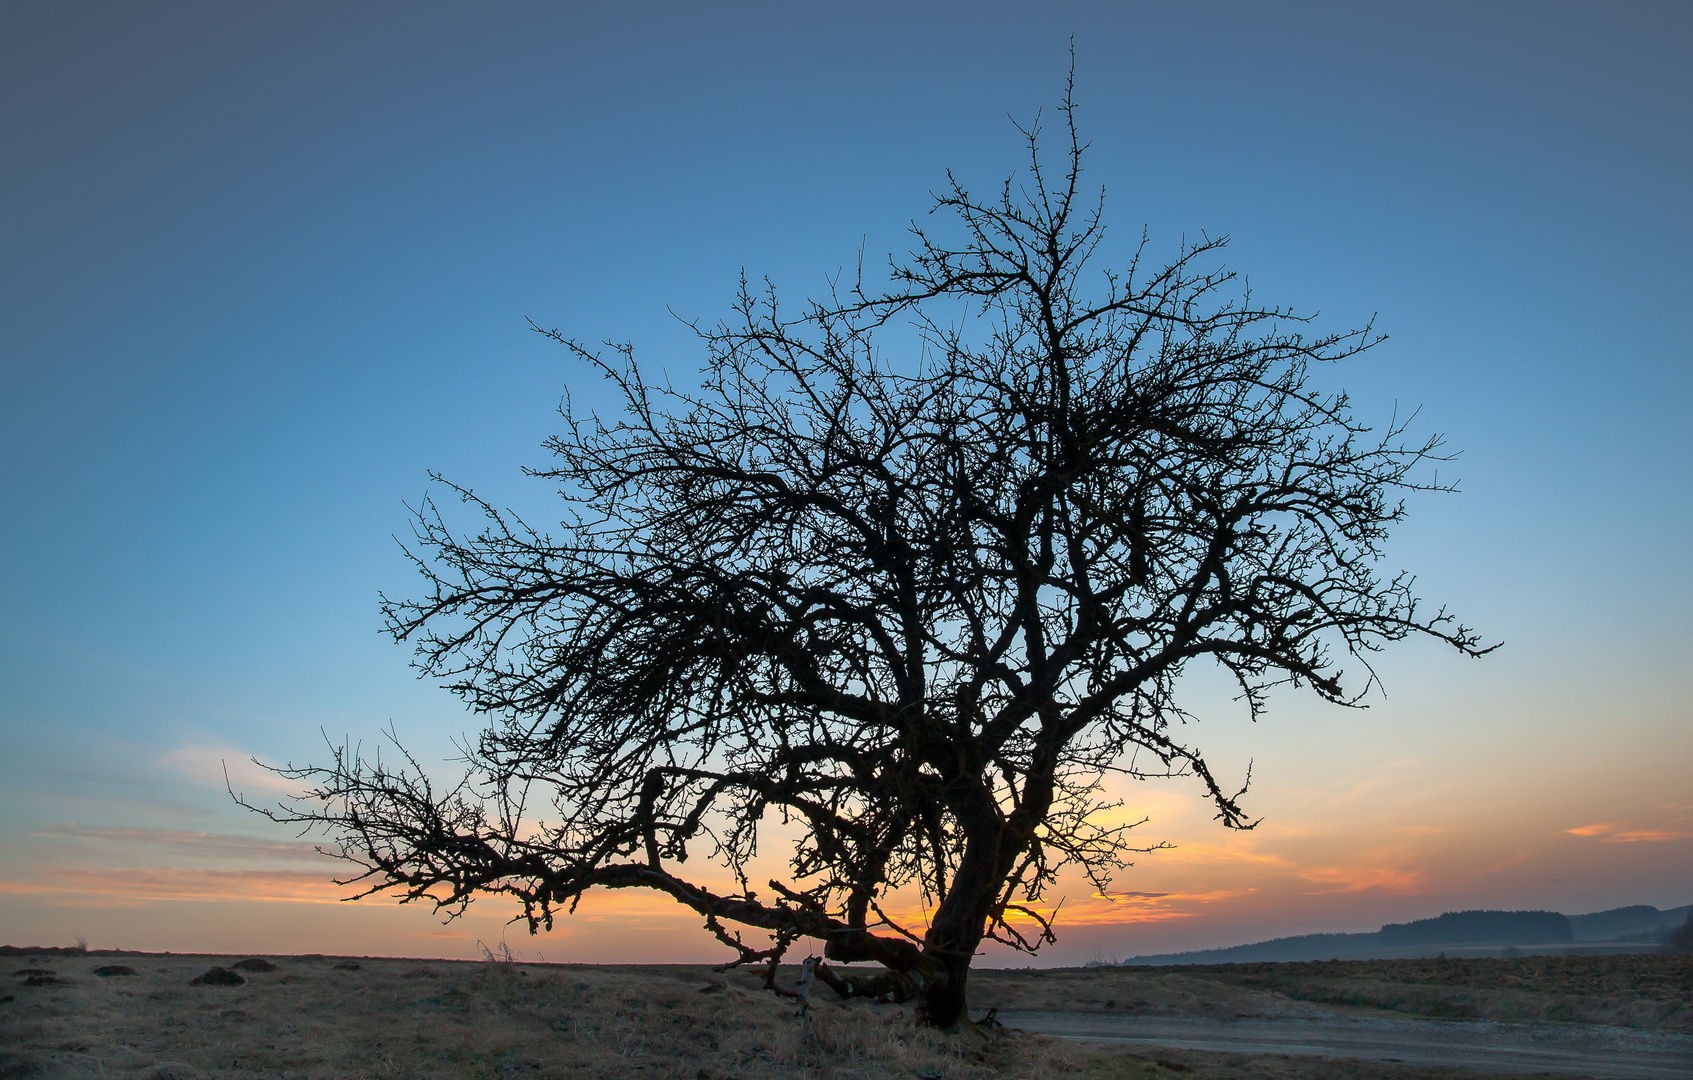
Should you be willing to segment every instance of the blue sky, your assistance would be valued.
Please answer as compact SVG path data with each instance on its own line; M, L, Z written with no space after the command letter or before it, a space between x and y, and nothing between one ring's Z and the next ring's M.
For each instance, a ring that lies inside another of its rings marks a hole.
M1143 795L1196 858L1136 871L1210 902L1122 930L1078 933L1087 948L1151 951L1293 932L1293 910L1346 930L1465 905L1592 908L1693 900L1690 572L1690 286L1693 10L1684 4L1158 5L12 5L0 23L0 824L0 937L57 942L75 925L168 949L210 924L242 948L254 910L298 928L283 946L389 917L214 890L110 904L109 874L128 869L248 873L290 855L241 855L241 837L285 841L227 804L219 759L312 759L323 731L371 739L390 722L437 759L470 723L449 696L411 678L405 650L380 637L376 595L415 587L393 540L434 468L528 514L545 514L548 491L525 479L565 389L591 404L600 390L525 318L589 339L632 339L645 361L688 379L700 355L677 318L718 318L743 267L798 300L865 250L873 262L895 249L948 170L985 189L1021 164L1011 122L1057 102L1075 36L1079 115L1120 257L1146 226L1159 255L1201 231L1233 237L1227 259L1262 298L1346 327L1374 318L1391 340L1335 376L1371 416L1410 404L1458 450L1464 495L1418 501L1392 556L1507 648L1478 665L1411 647L1387 662L1390 697L1365 715L1338 715L1291 697L1251 729L1214 701L1217 755L1235 769L1254 759L1269 821L1284 821L1281 892L1256 882L1264 841L1214 837L1165 793ZM1378 883L1317 895L1298 891L1388 832L1436 817L1444 839L1379 853ZM470 948L412 916L382 925L394 951Z

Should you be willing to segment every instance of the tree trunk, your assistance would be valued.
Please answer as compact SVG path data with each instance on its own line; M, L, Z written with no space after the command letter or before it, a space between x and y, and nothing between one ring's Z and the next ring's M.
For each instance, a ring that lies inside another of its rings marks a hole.
M921 988L919 1020L935 1027L949 1028L968 1018L966 990L970 966L985 934L988 916L1004 874L998 845L973 839L968 843L951 886L937 909L924 940L922 972L927 982Z
M940 972L929 977L922 988L918 1011L919 1022L942 1029L951 1028L960 1022L969 1020L966 994L971 957L948 956L940 959Z

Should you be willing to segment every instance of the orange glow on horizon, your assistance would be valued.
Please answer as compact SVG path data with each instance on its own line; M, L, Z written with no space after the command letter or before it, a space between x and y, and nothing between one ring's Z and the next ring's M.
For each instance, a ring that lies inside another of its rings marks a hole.
M226 870L179 868L118 868L104 869L56 868L47 870L37 879L0 879L0 895L48 897L57 905L80 907L132 907L161 902L188 901L245 901L249 902L339 904L351 893L347 888L334 885L325 874L306 871Z
M1350 783L1266 793L1266 822L1255 831L1223 831L1177 786L1124 785L1118 795L1154 816L1147 838L1175 846L1138 856L1104 892L1071 868L1034 909L1056 926L1059 941L1035 958L1036 963L1078 962L1089 955L1136 955L1240 943L1302 933L1361 930L1471 907L1549 907L1575 914L1628 903L1685 904L1676 889L1626 890L1578 908L1543 890L1576 864L1596 878L1666 880L1693 835L1693 807L1683 803L1590 805L1574 825L1557 821L1569 808L1546 806L1510 814L1463 804L1419 803L1421 778L1395 765ZM553 931L530 939L509 898L483 898L455 923L425 902L402 906L382 893L354 905L342 902L359 888L333 885L332 879L358 870L320 854L311 839L230 835L205 831L53 824L13 841L34 858L8 858L0 882L0 904L10 936L24 943L63 943L71 931L94 930L98 939L182 950L212 939L254 951L324 951L333 947L366 954L475 957L474 942L508 939L521 953L569 962L721 962L728 958L695 914L662 894L632 890L590 892L575 913L559 911ZM899 926L921 936L928 924L924 902L909 888L886 898L883 908ZM784 875L790 835L772 827L750 880ZM728 892L737 888L722 867L689 863L690 880ZM1023 964L1029 959L994 946L983 962ZM1026 935L1036 920L1013 913L1009 922ZM1374 792L1369 808L1354 803L1361 787ZM741 929L748 943L763 944L762 931ZM1411 794L1396 792L1388 781L1410 784Z

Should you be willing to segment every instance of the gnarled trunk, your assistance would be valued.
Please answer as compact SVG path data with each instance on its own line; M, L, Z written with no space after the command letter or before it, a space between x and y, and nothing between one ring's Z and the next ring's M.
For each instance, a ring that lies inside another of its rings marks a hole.
M1008 854L1013 848L1005 829L995 827L979 829L968 841L954 877L926 933L922 950L925 984L920 987L919 1020L934 1027L949 1028L968 1018L967 987L970 966L986 932L987 922L1004 879Z
M939 959L936 966L939 971L929 977L921 990L918 1009L919 1022L938 1028L950 1028L962 1021L968 1021L967 986L971 957L948 956Z
M971 963L984 935L995 894L996 879L988 875L959 876L938 909L920 949L900 939L878 938L865 934L839 936L826 943L824 954L827 959L844 962L876 960L888 969L876 974L840 971L820 962L813 967L814 975L843 998L868 997L896 1001L917 1000L919 1023L946 1029L968 1021L967 986Z

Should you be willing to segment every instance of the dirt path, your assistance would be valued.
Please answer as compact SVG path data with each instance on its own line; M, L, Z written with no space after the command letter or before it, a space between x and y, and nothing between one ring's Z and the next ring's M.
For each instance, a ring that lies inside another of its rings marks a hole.
M1686 1080L1693 1075L1693 1036L1617 1028L1544 1024L1528 1025L1387 1018L1261 1019L1226 1020L1018 1010L997 1013L1007 1027L1062 1038L1238 1053L1270 1053L1368 1059L1426 1066L1461 1066L1499 1072L1542 1072L1620 1080Z

